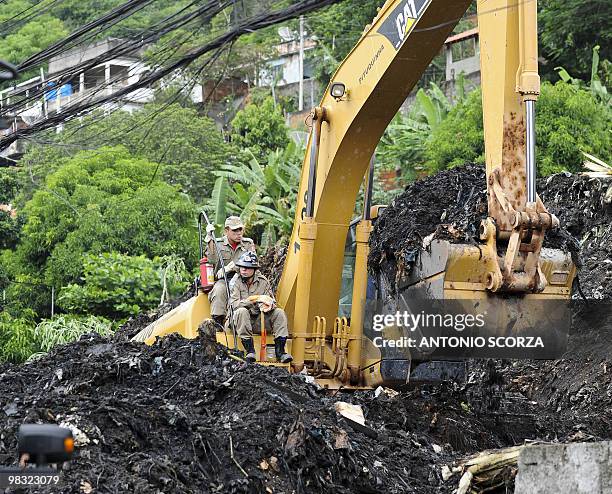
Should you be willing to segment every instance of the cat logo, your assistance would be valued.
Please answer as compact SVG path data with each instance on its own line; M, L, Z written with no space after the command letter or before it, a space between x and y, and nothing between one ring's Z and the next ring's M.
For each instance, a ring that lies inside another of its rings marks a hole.
M401 2L387 18L377 31L389 40L396 50L399 49L406 37L412 27L430 2L429 0L406 0L405 2Z

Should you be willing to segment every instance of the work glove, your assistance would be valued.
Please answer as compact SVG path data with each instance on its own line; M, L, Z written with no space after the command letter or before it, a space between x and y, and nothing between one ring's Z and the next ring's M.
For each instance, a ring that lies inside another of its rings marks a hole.
M216 275L217 279L221 279L223 278L224 270L226 274L235 271L235 265L233 261L232 261L225 266L225 270L221 269L219 269Z
M205 243L209 242L215 238L215 226L212 224L207 224L206 229Z
M261 312L268 312L275 308L276 304L275 300L271 297L267 295L255 295L248 297L249 301L257 304Z

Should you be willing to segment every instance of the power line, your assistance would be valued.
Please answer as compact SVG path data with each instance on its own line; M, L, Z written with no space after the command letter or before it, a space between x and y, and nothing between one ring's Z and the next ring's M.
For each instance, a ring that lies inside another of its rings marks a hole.
M250 18L233 28L205 43L202 47L192 50L173 63L155 69L137 82L126 87L112 94L65 107L63 113L54 115L36 123L27 128L18 130L0 140L0 148L4 148L21 137L29 135L51 127L108 102L119 99L139 89L148 87L170 74L187 67L197 59L209 52L214 52L244 34L268 27L321 7L334 3L339 0L303 0L294 5L270 12L264 12ZM210 2L205 7L209 19L232 2ZM114 57L127 50L124 48L120 50L110 50L101 58L106 60ZM68 74L75 75L73 71L66 71L65 75L58 80L58 86L70 79ZM79 72L95 66L100 61L96 59L97 63L89 62L78 68ZM163 30L164 34L173 30L166 27L154 35L158 36ZM135 47L133 42L129 47Z

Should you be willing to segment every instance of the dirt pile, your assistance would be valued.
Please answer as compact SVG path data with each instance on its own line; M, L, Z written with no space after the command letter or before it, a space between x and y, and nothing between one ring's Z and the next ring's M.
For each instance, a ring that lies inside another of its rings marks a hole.
M370 241L369 269L386 273L388 280L394 280L397 269L413 262L422 246L424 238L432 234L455 243L477 243L480 221L487 216L486 184L484 167L472 164L454 168L412 183L384 211L376 223ZM570 250L579 266L579 276L582 288L587 298L612 299L612 179L592 179L582 175L558 174L538 181L538 192L549 211L558 216L562 226L560 230L548 233L545 245Z
M497 417L482 417L463 390L450 385L426 387L393 396L368 392L331 394L282 369L242 365L205 337L192 341L170 336L151 347L86 335L79 342L60 347L42 359L26 365L0 367L0 465L14 465L16 450L15 431L22 422L49 422L71 427L76 435L77 453L64 472L62 488L53 492L84 492L90 486L94 492L194 492L236 493L345 492L451 492L459 479L443 480L440 468L469 453L525 439L541 432L548 420L539 410L500 425ZM356 428L335 412L334 404L339 400L361 405L366 419L366 428Z
M539 181L538 188L540 196L550 211L558 217L564 230L568 231L579 245L579 277L582 290L587 298L612 300L612 179L595 179L582 175L558 174Z

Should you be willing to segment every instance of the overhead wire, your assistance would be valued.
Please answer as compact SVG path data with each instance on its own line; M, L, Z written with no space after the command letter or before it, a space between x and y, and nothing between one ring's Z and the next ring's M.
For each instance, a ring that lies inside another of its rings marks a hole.
M39 2L39 4L34 4L20 12L16 14L12 17L0 22L0 35L6 35L16 27L21 27L36 18L46 13L56 4L65 0L51 0L37 10L25 17L18 19L17 18L22 14L31 10L44 2ZM14 19L18 20L12 23L8 22Z
M199 48L191 50L176 61L165 66L154 69L138 81L123 88L111 94L66 107L65 112L51 116L24 129L20 129L6 137L0 139L0 148L5 147L22 136L32 134L49 128L110 101L121 98L136 90L148 87L180 69L185 68L202 56L236 39L243 34L267 27L320 7L334 3L339 0L301 0L295 4L275 11L260 13L242 22L237 26L214 38ZM231 2L210 2L206 7L207 11L218 13L220 5L224 8ZM115 57L122 50L110 50ZM57 84L70 78L65 75ZM165 34L171 30L166 29L158 31ZM85 67L93 67L92 63L86 63ZM103 58L109 58L108 51ZM83 66L78 68L84 70Z
M128 0L127 2L117 7L106 14L76 30L60 41L54 43L48 47L32 56L27 59L18 66L19 71L25 71L38 66L39 64L48 60L59 52L59 50L82 37L83 35L112 22L117 22L138 11L155 1L156 0Z
M96 57L54 73L52 79L59 88L81 73L90 70L103 63L122 56L128 56L142 46L157 41L170 32L186 25L195 19L206 20L211 18L230 4L232 0L208 1L205 5L170 22L165 24L158 23L159 27L157 30L153 29L144 30L142 35L124 41L112 47ZM8 106L3 108L0 114L15 113L29 104L40 99L43 94L48 92L49 88L42 87L37 90L30 91L30 95L20 100L19 105ZM169 16L170 20L175 16Z

